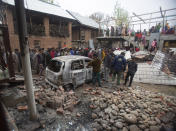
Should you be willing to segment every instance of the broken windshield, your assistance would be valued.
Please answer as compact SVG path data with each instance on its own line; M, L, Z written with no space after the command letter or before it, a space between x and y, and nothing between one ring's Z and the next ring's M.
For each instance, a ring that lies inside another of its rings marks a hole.
M48 66L49 69L54 72L60 72L61 66L62 66L62 62L54 60L50 61L50 62Z

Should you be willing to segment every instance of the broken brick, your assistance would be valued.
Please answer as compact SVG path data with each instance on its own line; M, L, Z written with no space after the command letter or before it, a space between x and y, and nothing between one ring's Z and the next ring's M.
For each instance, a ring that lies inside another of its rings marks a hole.
M55 111L59 114L64 114L64 111L62 107L60 108L59 108Z
M19 106L17 107L18 111L24 111L28 109L28 106L26 105L24 106Z
M78 117L82 116L81 115L79 112L75 115Z

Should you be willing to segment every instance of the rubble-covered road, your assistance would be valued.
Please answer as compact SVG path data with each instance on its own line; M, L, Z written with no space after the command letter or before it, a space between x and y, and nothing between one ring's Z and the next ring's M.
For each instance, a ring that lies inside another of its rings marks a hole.
M112 83L104 83L102 88L92 87L91 84L85 84L79 87L74 91L70 91L66 92L63 88L56 89L52 89L49 85L46 85L43 79L36 78L34 79L35 89L35 97L39 116L39 120L34 122L29 121L29 113L27 109L27 104L24 97L26 93L24 86L13 87L16 93L19 92L21 97L14 97L13 100L19 103L16 105L9 103L13 106L7 108L9 112L14 119L17 126L20 130L36 130L40 131L44 130L71 131L89 131L95 130L103 131L101 130L124 131L136 131L140 130L149 131L159 131L160 128L164 128L173 129L176 121L176 97L154 92L148 91L140 86L136 86L136 84L131 88L120 86L122 87L117 87ZM2 94L6 90L2 90L0 93ZM9 99L7 95L5 98ZM9 92L9 98L11 96Z

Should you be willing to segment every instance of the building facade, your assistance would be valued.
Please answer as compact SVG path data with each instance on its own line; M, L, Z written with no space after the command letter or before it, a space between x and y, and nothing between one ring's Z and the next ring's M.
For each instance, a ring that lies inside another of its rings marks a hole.
M67 13L67 16L63 17L64 16L57 16L53 14L49 14L44 12L35 11L35 10L26 9L26 17L27 27L29 46L31 48L56 48L71 47L72 45L72 23L74 20L66 11L63 13ZM4 2L0 3L5 6L5 16L6 14L5 20L5 24L7 24L9 32L10 41L12 50L19 48L19 42L18 33L17 22L14 5L10 3L6 3L6 1L4 0ZM52 8L52 6L57 9L57 8L61 8L55 5L49 4L45 2L39 1L45 4L45 6ZM28 1L29 3L29 0L25 0Z
M88 47L89 45L89 40L93 40L95 44L96 40L97 35L98 37L98 29L99 27L97 23L91 19L78 15L78 13L71 13L62 9L60 6L48 3L41 0L24 0L24 4L26 11L26 19L28 36L29 46L31 48L62 48L66 47L70 48L71 47L76 43L78 47ZM3 20L4 24L8 26L9 33L9 37L12 50L19 48L19 44L18 31L16 13L14 0L0 0L0 4L5 8L3 8L5 13L5 19Z

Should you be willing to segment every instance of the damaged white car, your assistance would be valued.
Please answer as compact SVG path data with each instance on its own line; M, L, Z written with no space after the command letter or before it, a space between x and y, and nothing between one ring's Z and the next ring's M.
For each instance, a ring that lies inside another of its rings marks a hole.
M68 56L62 56L53 58L50 62L46 69L46 77L45 79L48 84L56 88L60 86L69 86L76 87L86 82L86 81L90 81L92 78L92 67L87 67L88 63L92 60L90 58L82 56L75 55L70 55Z

